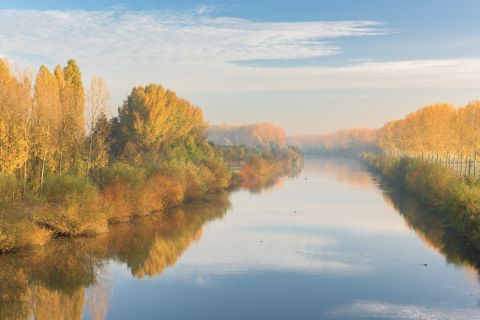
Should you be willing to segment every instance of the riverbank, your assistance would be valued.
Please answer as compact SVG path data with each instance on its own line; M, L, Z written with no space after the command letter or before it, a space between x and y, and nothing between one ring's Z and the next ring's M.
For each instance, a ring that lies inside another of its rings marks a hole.
M445 221L449 227L463 236L475 246L480 249L480 185L479 181L462 177L437 164L425 162L419 159L403 158L398 159L372 154L363 154L362 161L379 173L390 182L410 193L421 203L427 207L432 213Z
M155 168L134 167L124 163L115 163L103 169L96 183L85 177L68 175L48 177L41 195L20 201L10 202L3 207L0 223L0 253L20 250L29 246L44 245L50 238L83 236L108 232L109 225L129 221L138 217L160 212L204 198L206 195L242 186L248 180L249 185L256 181L263 186L268 181L281 174L286 174L294 167L301 164L301 155L295 151L288 149L280 151L251 152L239 173L234 173L223 158L217 157L195 163L166 162Z

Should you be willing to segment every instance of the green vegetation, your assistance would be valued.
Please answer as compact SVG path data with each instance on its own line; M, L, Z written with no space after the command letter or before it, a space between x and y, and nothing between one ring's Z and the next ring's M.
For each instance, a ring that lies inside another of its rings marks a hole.
M370 154L365 154L364 159L370 166L377 170L387 179L412 194L422 203L438 215L447 220L448 225L456 231L466 237L478 248L480 248L480 182L473 180L464 178L455 174L442 166L416 159L406 158L396 159Z
M130 94L118 110L118 115L109 120L107 116L109 92L104 81L95 77L85 93L79 68L73 59L63 68L58 65L52 73L45 65L40 68L33 85L27 71L15 76L6 60L0 60L0 172L0 204L2 208L0 223L0 253L44 243L51 237L64 237L97 234L108 231L109 224L131 220L136 217L162 211L228 188L240 178L261 177L279 172L279 167L291 167L301 159L299 150L292 148L257 151L242 147L218 147L205 140L205 124L201 110L160 85L152 84L133 88ZM239 156L237 151L242 153L241 165L243 174L234 176L230 160Z

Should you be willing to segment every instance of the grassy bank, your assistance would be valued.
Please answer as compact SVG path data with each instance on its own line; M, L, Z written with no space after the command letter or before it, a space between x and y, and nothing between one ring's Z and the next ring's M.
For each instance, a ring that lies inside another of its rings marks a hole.
M368 165L376 170L390 182L402 188L411 194L421 203L431 210L431 212L446 220L450 227L473 243L476 247L480 249L480 185L479 181L470 180L457 175L437 164L425 162L421 160L406 158L396 159L370 154L364 154L363 159Z

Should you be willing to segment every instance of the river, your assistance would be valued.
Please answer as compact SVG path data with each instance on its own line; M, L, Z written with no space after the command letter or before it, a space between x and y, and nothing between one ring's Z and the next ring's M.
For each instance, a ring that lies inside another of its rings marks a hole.
M96 238L55 239L43 248L0 256L0 319L19 319L35 317L41 319L378 319L480 319L479 251L471 248L408 197L391 188L355 160L324 158L306 158L303 170L298 174L214 196L201 203L191 204L162 215L154 215L114 226L108 234Z

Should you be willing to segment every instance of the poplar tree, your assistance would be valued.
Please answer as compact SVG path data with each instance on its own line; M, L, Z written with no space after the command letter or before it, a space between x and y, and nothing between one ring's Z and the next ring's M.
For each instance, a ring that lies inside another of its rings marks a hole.
M60 157L60 175L63 170L68 169L74 165L76 166L81 159L82 148L85 136L84 122L85 100L85 96L80 70L75 61L71 59L60 73L60 67L56 68L55 73L60 89L60 95L61 115L62 121L60 132L60 139L62 139Z
M0 162L0 172L7 174L11 174L21 167L25 165L29 155L29 149L28 128L26 128L31 109L31 100L29 96L29 88L28 78L24 78L23 81L19 81L11 72L7 60L0 60Z
M34 155L41 160L40 187L42 189L46 166L53 168L55 167L54 156L56 152L58 135L59 121L59 113L60 96L58 83L56 77L50 72L46 66L42 65L37 75L35 83L35 89L34 128L35 146Z

